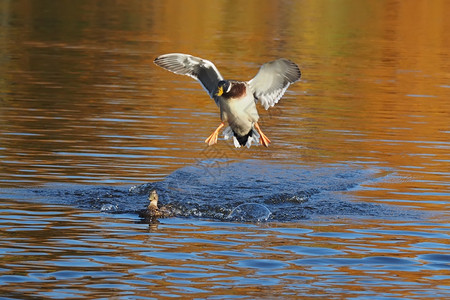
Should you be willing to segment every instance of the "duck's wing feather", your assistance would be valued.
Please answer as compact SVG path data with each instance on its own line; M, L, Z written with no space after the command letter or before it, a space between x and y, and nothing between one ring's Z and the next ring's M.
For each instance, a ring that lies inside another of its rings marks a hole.
M259 71L255 77L248 82L256 100L261 102L259 103L264 106L266 110L270 107L273 107L281 98L289 86L291 84L301 78L301 72L298 66L293 62L287 59L282 58L264 64L261 66Z
M214 99L214 93L217 87L219 81L224 79L213 63L207 60L197 57L185 54L177 53L172 53L170 54L165 54L158 57L154 60L155 64L167 70L177 74L186 75L198 80L210 96L210 97Z

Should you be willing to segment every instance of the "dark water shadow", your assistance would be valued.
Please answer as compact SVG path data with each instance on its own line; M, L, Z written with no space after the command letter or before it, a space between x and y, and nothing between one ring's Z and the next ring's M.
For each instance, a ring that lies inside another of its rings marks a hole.
M178 217L192 217L231 221L253 222L266 221L292 222L324 216L331 218L349 216L387 218L418 218L422 213L388 205L357 201L346 192L356 188L363 183L381 179L389 174L389 172L371 169L360 169L343 165L330 167L310 168L273 164L250 160L236 163L229 163L222 161L208 161L192 166L185 167L175 171L164 180L130 187L89 186L58 184L38 189L28 190L20 189L10 190L10 198L17 198L68 205L91 210L98 210L111 213L140 213L148 204L147 196L151 190L156 189L160 197L160 204L166 206Z

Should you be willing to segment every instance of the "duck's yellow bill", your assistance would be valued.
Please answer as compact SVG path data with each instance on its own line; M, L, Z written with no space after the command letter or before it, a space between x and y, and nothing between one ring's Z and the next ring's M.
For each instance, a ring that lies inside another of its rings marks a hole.
M221 86L217 88L219 89L218 90L215 95L217 96L221 96L223 93L223 87Z

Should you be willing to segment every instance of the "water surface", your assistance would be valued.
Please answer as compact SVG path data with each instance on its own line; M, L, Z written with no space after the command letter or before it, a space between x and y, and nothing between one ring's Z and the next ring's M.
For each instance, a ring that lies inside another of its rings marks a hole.
M222 1L4 1L0 2L0 278L0 294L5 297L161 298L179 296L185 298L267 298L278 297L380 299L448 298L450 294L449 212L450 186L450 78L448 1ZM248 80L256 74L260 64L283 56L297 62L302 70L302 80L291 86L279 104L268 112L260 107L261 127L273 143L267 148L234 149L229 141L220 140L214 147L206 147L203 141L220 123L217 108L196 81L161 70L151 63L156 56L171 52L189 53L212 60L226 78ZM142 224L137 212L147 205L146 193L152 186L160 189L162 203L175 205L180 213L157 224ZM253 203L266 207L272 214L264 223L247 222L247 218L227 218L240 204Z

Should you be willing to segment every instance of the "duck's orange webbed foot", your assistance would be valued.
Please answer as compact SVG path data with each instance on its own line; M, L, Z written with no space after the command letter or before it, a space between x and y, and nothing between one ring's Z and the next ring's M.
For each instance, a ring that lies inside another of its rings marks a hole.
M205 143L206 143L210 146L216 143L217 143L219 131L226 125L222 122L217 128L205 141Z
M266 146L264 147L268 147L271 142L269 138L262 132L257 122L254 125L254 126L260 135L260 144Z

